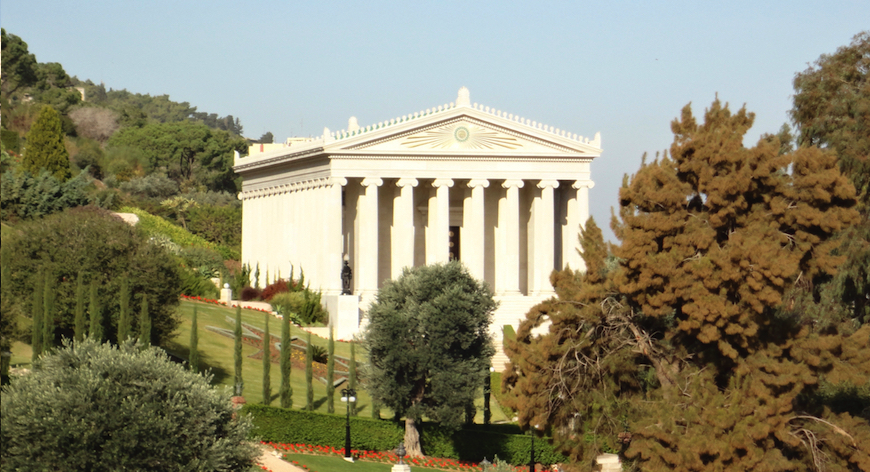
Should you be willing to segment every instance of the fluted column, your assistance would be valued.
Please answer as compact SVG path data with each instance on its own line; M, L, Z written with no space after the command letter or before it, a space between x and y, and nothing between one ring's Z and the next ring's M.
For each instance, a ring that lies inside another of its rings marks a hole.
M519 256L520 252L519 243L519 189L524 186L523 180L505 180L501 186L506 189L504 209L506 213L500 219L504 226L504 236L505 246L502 258L501 270L496 279L501 293L508 295L519 295Z
M464 215L464 231L462 235L465 247L469 249L462 251L461 258L472 276L479 280L484 280L485 272L485 203L484 194L489 185L489 181L485 179L472 179L467 184L471 191L469 214Z
M532 291L537 294L548 294L553 292L553 288L549 281L549 276L555 267L554 256L554 228L555 224L554 217L554 189L560 185L557 180L541 180L536 186L541 189L540 198L535 201L534 228L534 253L533 284Z
M378 213L378 187L384 184L381 178L366 178L360 183L365 190L362 204L360 206L361 213L359 217L359 267L354 271L358 274L360 295L366 299L371 299L378 288L378 228L379 224Z
M449 188L455 184L452 179L435 179L432 184L436 191L435 215L429 214L430 228L430 234L433 238L432 254L434 263L445 263L449 261Z
M333 177L327 182L324 192L325 196L322 206L324 218L324 245L326 246L325 257L324 287L326 295L339 295L342 289L341 274L344 253L343 240L343 215L342 196L343 188L347 183L347 178Z
M585 224L589 217L589 189L594 188L594 182L590 180L577 180L572 184L572 188L577 192L568 200L568 225L567 240L563 240L563 260L574 270L578 270L585 271L585 264L580 254L579 235L580 228Z
M418 184L418 180L414 178L403 178L396 181L397 191L394 199L391 249L392 253L391 262L391 277L396 280L401 274L403 268L414 266L414 247L415 235L413 202L414 198L414 189Z

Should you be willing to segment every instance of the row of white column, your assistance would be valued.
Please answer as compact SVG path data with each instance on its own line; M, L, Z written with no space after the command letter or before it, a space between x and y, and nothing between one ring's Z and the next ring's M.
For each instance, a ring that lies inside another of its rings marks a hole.
M554 268L555 212L554 192L561 183L556 180L541 180L534 183L542 191L532 201L534 221L531 231L531 258L529 293L537 295L551 293L549 275ZM496 255L495 290L498 295L520 295L520 191L527 182L523 180L503 180L500 185L505 189L505 198L499 202L498 226L504 228L504 250ZM364 190L360 196L358 220L360 224L358 238L360 247L359 266L355 269L360 296L373 297L379 286L378 267L379 216L378 190L384 183L382 178L363 178L360 184ZM393 203L390 272L392 278L397 278L404 267L413 266L415 257L414 190L420 183L417 178L401 178L396 182L397 192ZM479 279L484 279L486 215L485 192L491 182L486 179L472 179L466 182L471 195L465 200L462 225L465 250L461 258L473 276ZM450 192L455 180L440 178L432 181L435 197L429 201L428 224L430 238L426 238L425 264L448 262L449 256ZM577 246L579 226L588 220L588 191L594 184L586 179L573 182L572 187L576 192L567 203L567 225L562 234L563 248L563 263L575 269L583 269Z

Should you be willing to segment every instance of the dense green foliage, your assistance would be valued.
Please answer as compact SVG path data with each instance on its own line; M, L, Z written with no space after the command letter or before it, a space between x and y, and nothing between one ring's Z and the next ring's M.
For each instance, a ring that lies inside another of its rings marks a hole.
M290 323L289 316L282 316L282 330L281 337L280 360L281 382L279 393L281 408L288 408L292 407L292 387L290 383L292 370L291 356L292 350L290 332Z
M262 378L263 404L270 405L272 400L271 377L271 362L272 358L271 354L272 346L270 331L270 322L271 314L267 312L268 313L264 313L263 356L263 376Z
M9 237L4 236L3 248L8 251L12 283L11 288L15 300L28 300L37 284L39 270L45 271L57 288L55 327L55 339L74 336L77 277L82 273L88 284L94 283L98 306L102 306L103 322L100 326L106 339L116 340L120 306L119 295L124 274L129 274L129 285L133 301L138 302L145 296L150 302L153 333L150 340L158 345L169 337L178 324L175 312L179 294L179 280L176 260L163 249L151 243L133 228L108 212L91 207L68 210L39 220L20 223ZM138 332L138 326L134 326L133 332Z
M236 471L252 465L257 451L246 439L251 424L244 418L234 419L228 394L209 386L209 378L188 372L180 365L172 363L161 350L154 348L141 351L135 344L125 343L117 347L88 340L74 345L68 344L53 354L42 358L41 370L19 378L10 386L4 387L0 428L0 466L5 470L115 471L120 470L164 471Z
M621 450L643 470L803 470L820 457L843 470L870 469L870 430L859 392L870 380L870 325L820 323L811 313L791 313L783 303L792 288L830 276L844 259L833 254L839 244L834 235L858 221L854 188L838 169L836 155L811 147L783 154L779 141L764 138L751 149L741 143L754 118L743 109L734 114L716 99L699 124L688 106L672 125L675 138L669 156L643 166L621 188L619 218L612 224L621 244L612 248L617 260L610 259L599 230L590 222L581 235L587 273L558 272L551 279L559 297L533 308L517 332L516 341L507 343L511 364L504 379L508 406L517 409L521 425L539 424L553 432L555 444L581 465L603 450ZM849 402L825 399L824 384L842 386ZM547 320L551 323L545 335L531 334Z
M60 181L47 170L43 169L34 176L28 172L17 172L9 169L0 176L0 189L2 193L0 200L0 218L5 221L12 220L25 220L57 213L66 209L86 205L94 201L88 192L89 183L87 174L82 173L71 179Z
M425 417L449 429L459 429L466 406L473 401L484 377L489 374L490 359L494 353L488 329L495 306L490 289L484 284L474 279L459 261L446 264L404 269L402 276L383 285L367 314L369 322L363 334L364 345L369 354L366 386L373 398L406 419L406 447L411 455L420 455L420 445L415 440L414 423Z
M434 424L424 423L422 427L422 436L432 456L479 462L484 456L492 458L495 454L514 464L524 464L529 462L531 442L528 435L522 434L517 425L493 425L487 429L480 425L476 425L456 431L443 429ZM251 433L260 440L287 443L317 444L340 448L344 446L344 427L346 419L343 415L334 415L254 405L246 405L242 411L251 415L254 426ZM392 421L352 417L351 421L351 445L353 449L383 451L394 450L403 437L402 425ZM535 461L545 464L565 462L566 458L557 452L544 440L535 441Z
M57 179L62 182L66 181L70 176L69 154L64 144L64 136L60 116L56 110L47 105L42 108L27 134L27 144L22 163L22 168L32 174L39 174L42 170L46 170Z

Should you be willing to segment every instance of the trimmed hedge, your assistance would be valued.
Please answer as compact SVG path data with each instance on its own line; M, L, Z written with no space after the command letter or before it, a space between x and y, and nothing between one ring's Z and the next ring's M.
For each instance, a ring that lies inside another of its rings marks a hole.
M214 250L220 254L224 259L235 260L239 260L240 256L237 250L225 246L212 243L199 236L195 235L184 229L175 225L161 217L153 215L141 209L133 207L126 206L119 209L118 212L136 214L139 218L138 226L150 236L158 235L162 235L166 237L171 241L181 247L200 247Z
M430 424L422 424L423 451L428 455L476 462L482 460L484 456L491 458L497 454L499 458L515 465L527 464L530 458L531 440L529 436L522 434L518 425L473 425L456 432L448 432ZM322 445L340 448L344 447L346 419L344 415L334 415L250 404L244 407L242 411L251 415L254 426L252 433L259 440L281 443L296 443ZM351 417L351 448L359 450L390 451L395 449L404 436L404 423L398 424L393 421L358 417ZM535 461L545 464L567 462L567 458L553 449L545 437L535 442Z

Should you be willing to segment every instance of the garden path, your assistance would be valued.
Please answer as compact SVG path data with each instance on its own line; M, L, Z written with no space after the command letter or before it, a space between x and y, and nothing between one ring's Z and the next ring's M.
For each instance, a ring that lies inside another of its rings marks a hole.
M258 459L258 463L265 467L268 470L272 472L306 472L306 471L287 462L281 459L280 456L275 455L276 450L268 446L263 445L261 448L262 453Z

